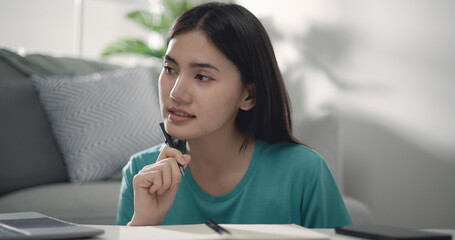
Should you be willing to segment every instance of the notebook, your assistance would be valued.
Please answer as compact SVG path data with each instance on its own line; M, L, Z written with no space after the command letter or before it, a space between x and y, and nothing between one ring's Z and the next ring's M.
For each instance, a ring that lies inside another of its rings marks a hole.
M58 239L75 238L96 236L104 233L104 230L68 222L53 218L46 215L35 212L18 212L16 213L6 213L0 214L0 239Z

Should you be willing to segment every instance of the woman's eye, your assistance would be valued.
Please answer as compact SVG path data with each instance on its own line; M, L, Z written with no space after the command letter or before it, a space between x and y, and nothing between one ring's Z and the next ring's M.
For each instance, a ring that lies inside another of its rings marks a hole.
M164 66L165 72L168 74L172 74L176 73L175 69L172 68L168 66Z
M200 80L202 81L206 81L215 80L212 78L201 74L197 74L195 78Z

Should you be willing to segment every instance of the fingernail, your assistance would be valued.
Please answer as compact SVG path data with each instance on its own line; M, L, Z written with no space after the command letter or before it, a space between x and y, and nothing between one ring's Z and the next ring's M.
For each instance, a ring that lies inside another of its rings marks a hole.
M178 190L178 184L173 184L171 187L172 190Z

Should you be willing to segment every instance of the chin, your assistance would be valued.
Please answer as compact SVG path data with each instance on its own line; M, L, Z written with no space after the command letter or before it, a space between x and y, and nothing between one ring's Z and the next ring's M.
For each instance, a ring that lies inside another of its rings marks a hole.
M175 139L184 140L191 138L192 138L192 135L187 132L188 130L186 127L177 125L172 123L169 120L167 124L165 124L166 128L166 130L170 136L171 136Z

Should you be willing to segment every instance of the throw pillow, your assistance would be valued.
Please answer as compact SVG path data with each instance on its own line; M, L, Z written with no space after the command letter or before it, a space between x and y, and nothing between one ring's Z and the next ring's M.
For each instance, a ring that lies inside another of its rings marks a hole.
M149 69L141 67L140 68L122 69L91 74L83 76L64 76L44 77L34 76L33 79L43 105L49 117L52 129L65 159L70 180L79 183L100 180L107 177L124 165L132 154L151 146L158 144L162 139L157 125L162 121L157 94L152 75Z

